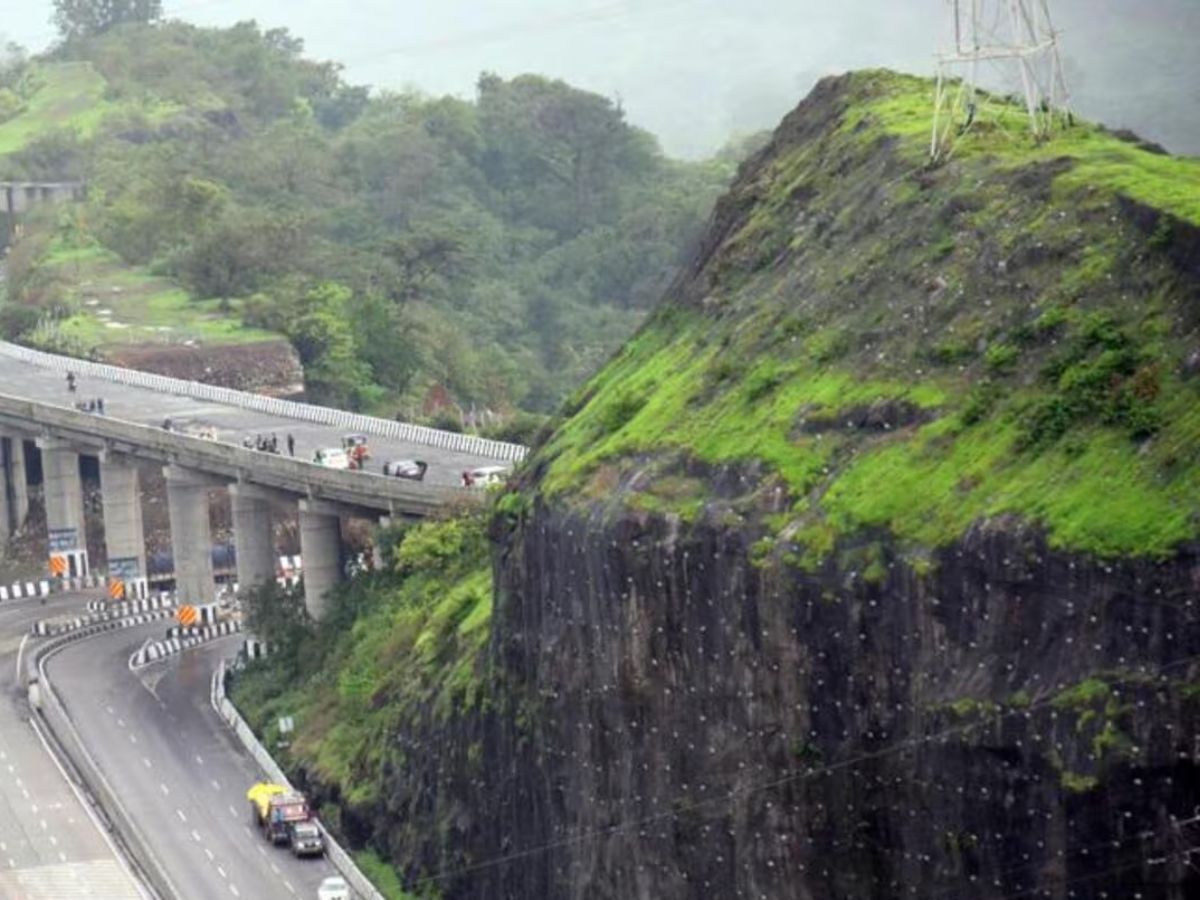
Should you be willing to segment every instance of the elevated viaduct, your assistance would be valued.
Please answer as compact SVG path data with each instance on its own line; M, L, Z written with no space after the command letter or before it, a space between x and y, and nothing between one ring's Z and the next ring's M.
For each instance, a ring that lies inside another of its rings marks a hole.
M479 503L481 493L461 487L461 470L487 465L510 464L524 457L524 447L52 355L0 342L0 530L5 534L28 516L28 457L40 454L50 552L72 575L88 572L80 457L93 456L99 461L108 575L143 590L147 573L137 463L149 461L164 467L177 590L183 602L209 603L215 592L208 503L214 490L230 494L239 585L252 586L275 578L274 517L282 511L298 515L306 606L315 619L328 612L327 594L342 576L341 520L347 516L385 522L400 517L422 517L449 506ZM337 447L346 432L370 434L378 471L382 459L421 459L430 465L424 481L414 482L365 471L334 470L306 461L316 447ZM290 435L296 443L297 457L266 453L241 446L250 434ZM105 415L78 411L73 405L79 398L104 399ZM175 430L196 423L218 435L214 441ZM68 391L66 373L73 374L77 390Z

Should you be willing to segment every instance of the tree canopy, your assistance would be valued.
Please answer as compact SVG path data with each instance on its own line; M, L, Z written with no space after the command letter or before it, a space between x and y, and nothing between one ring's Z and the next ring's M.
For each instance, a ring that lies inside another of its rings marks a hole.
M118 25L131 24L147 24L158 20L162 15L162 0L54 0L53 21L64 39L71 40L101 34Z

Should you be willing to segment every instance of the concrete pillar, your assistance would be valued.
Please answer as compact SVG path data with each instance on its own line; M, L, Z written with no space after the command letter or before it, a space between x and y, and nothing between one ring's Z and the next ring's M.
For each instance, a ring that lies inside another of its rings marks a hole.
M377 532L372 547L372 568L376 571L382 570L384 566L384 561ZM393 519L389 516L384 516L379 518L378 523L378 530L383 530L388 528L393 524Z
M53 438L40 438L37 443L42 455L43 489L50 549L51 554L86 550L86 537L79 455L72 444Z
M100 459L100 473L103 501L105 540L109 576L123 580L128 584L147 577L145 541L138 470L130 459L105 452Z
M21 527L28 518L29 506L28 479L26 463L25 438L18 436L10 438L9 455L9 467L8 471L11 486L12 508L17 528Z
M330 605L328 594L342 578L340 519L337 510L318 501L300 500L299 520L306 610L313 619L319 621L325 617Z
M269 492L252 485L242 484L229 485L236 552L238 590L245 590L267 582L272 582L275 577L275 555L273 522L271 510L275 497Z
M212 560L212 542L209 513L209 491L220 484L207 474L168 464L165 469L176 590L180 603L204 604L213 602L216 593Z

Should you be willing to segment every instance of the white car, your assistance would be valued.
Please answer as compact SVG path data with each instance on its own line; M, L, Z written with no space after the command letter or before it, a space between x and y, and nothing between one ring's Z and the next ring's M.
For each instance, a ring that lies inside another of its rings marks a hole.
M384 463L383 470L384 475L418 481L422 481L428 468L428 464L420 460L404 459L400 460L390 460Z
M321 448L314 453L313 462L317 464L328 468L346 470L350 469L350 457L343 448Z
M463 471L462 476L463 485L467 487L487 487L493 485L500 485L506 483L509 475L509 469L505 466L486 466Z
M341 876L331 876L324 879L319 886L317 896L319 900L350 900L351 896L347 882Z

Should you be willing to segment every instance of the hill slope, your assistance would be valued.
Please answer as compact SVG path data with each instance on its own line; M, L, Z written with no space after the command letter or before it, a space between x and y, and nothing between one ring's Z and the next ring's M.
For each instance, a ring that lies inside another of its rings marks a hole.
M344 624L243 678L238 694L262 723L299 704L294 763L352 840L394 863L411 889L459 898L948 898L1190 896L1200 887L1172 820L1191 817L1200 797L1194 736L1200 728L1200 402L1200 232L1193 202L1198 163L1159 156L1084 124L1044 146L987 129L973 133L947 165L926 166L930 83L868 71L821 83L740 173L693 261L641 332L574 398L563 423L535 451L515 489L498 498L491 527L494 600L470 525L433 525L403 536L392 584L347 592Z

